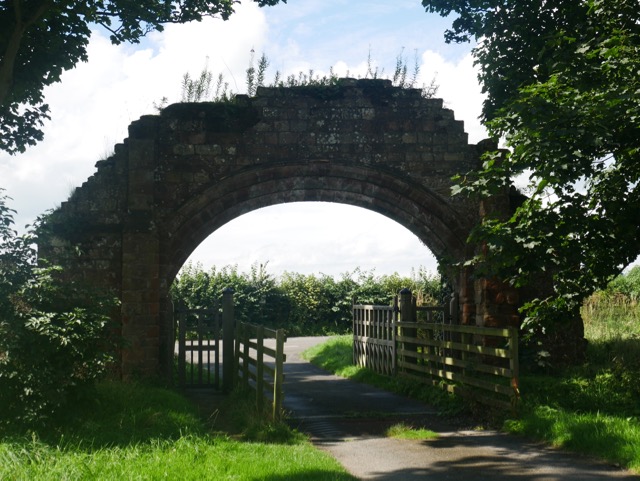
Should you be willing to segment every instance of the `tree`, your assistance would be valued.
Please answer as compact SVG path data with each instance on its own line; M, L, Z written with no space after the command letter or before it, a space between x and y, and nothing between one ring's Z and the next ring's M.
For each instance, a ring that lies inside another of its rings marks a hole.
M43 88L59 81L63 71L71 69L80 61L87 61L87 48L93 24L101 26L109 32L112 43L117 44L125 42L137 43L145 35L153 30L162 31L165 24L201 21L204 17L219 16L226 21L233 12L238 0L195 0L191 1L177 0L166 1L152 0L141 2L126 0L91 0L80 2L65 0L3 0L0 5L0 149L12 154L24 151L28 145L33 145L44 137L41 130L44 120L48 119L49 109L44 101ZM277 5L281 0L253 0L261 6Z
M498 276L514 285L523 286L539 280L542 272L552 287L551 295L542 295L524 307L530 319L551 323L564 316L575 316L584 297L604 285L640 254L640 4L634 0L422 0L427 10L445 15L454 12L458 15L445 35L447 42L479 41L473 52L480 70L479 79L487 96L483 106L482 119L493 138L504 138L509 150L487 154L480 169L460 177L457 191L487 196L508 190L515 178L525 179L527 196L505 217L487 218L471 237L486 247L474 261L482 274Z

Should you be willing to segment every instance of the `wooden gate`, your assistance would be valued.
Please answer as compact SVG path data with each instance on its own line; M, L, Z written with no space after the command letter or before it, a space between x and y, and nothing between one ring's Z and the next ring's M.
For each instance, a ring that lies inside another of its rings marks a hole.
M202 309L189 309L181 306L175 309L175 318L177 322L178 338L178 364L177 369L178 385L183 388L204 387L220 389L220 353L222 325L222 314L217 305L212 308Z
M450 305L433 307L418 306L408 289L400 292L400 303L397 298L392 306L353 305L353 357L355 365L368 368L380 374L393 376L398 375L420 382L431 383L489 405L514 409L519 399L518 376L518 331L515 327L495 328L457 325L457 299L453 299Z
M266 397L271 403L271 415L273 420L280 419L282 412L284 375L283 370L286 359L284 348L286 337L283 329L275 330L262 326L241 322L237 324L236 333L235 361L237 380L242 387L254 389L256 396L256 404L259 413L264 412ZM268 346L264 341L271 341Z
M397 295L393 306L353 305L353 361L355 365L369 368L381 374L392 375L396 373L396 337L397 331L395 327L397 322L398 308Z

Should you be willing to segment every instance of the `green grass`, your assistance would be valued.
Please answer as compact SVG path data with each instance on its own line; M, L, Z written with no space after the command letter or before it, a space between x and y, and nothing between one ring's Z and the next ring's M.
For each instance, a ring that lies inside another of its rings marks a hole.
M588 299L582 310L585 327L585 336L588 340L587 359L584 364L542 374L536 373L525 373L519 378L523 401L518 419L507 420L504 424L504 429L510 432L527 436L553 445L600 458L640 473L640 305L622 296L607 296L600 293Z
M546 405L528 406L521 418L505 421L504 427L507 432L545 441L552 445L606 460L636 472L640 472L640 421L636 418L628 418L618 415L608 415L595 412L586 412L582 413L562 408L554 408Z
M430 440L439 438L439 434L428 429L412 427L403 423L399 423L392 426L385 432L386 436L399 439L418 440Z
M332 457L316 450L303 436L282 424L262 423L245 395L236 394L229 398L221 396L205 408L205 420L194 404L180 395L169 390L141 385L110 382L99 384L89 401L75 406L46 430L21 432L16 428L4 427L0 434L0 480L154 480L158 479L213 480L354 480Z

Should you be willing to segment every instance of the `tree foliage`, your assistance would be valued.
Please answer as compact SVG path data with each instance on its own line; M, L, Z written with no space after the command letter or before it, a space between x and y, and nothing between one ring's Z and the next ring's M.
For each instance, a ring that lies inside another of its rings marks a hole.
M10 153L23 152L27 146L34 144L43 138L41 128L44 120L48 119L49 108L44 101L43 88L59 81L62 73L72 68L80 61L87 61L87 47L93 26L100 26L108 31L112 43L137 42L148 33L155 30L162 31L166 24L200 21L205 17L218 16L226 20L232 15L238 0L219 0L167 1L151 0L140 2L125 0L92 0L79 2L67 0L5 0L0 3L0 149ZM281 0L253 0L261 6L276 5Z
M528 198L513 210L511 217L487 219L473 235L473 240L486 246L483 255L476 260L485 274L497 275L516 285L524 285L540 278L542 270L553 286L553 295L540 298L527 306L529 314L538 318L576 313L584 296L604 285L640 254L640 3L636 0L562 0L551 2L543 0L422 0L428 11L458 15L445 35L448 41L479 41L473 52L480 70L479 79L486 96L481 116L492 137L505 139L509 151L489 154L479 170L460 177L458 191L488 196L506 191L516 178L525 181Z

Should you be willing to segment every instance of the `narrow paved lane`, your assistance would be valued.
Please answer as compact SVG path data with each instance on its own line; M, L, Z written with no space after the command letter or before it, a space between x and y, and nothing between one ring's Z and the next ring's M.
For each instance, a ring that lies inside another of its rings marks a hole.
M640 480L640 476L635 476L599 462L551 449L508 435L493 431L474 431L449 425L436 417L433 409L421 403L358 383L334 376L304 361L300 356L303 351L327 338L290 338L286 344L287 361L285 367L285 408L289 411L292 424L311 435L314 444L330 453L354 475L362 480L432 480L465 481L469 480L556 481ZM385 428L400 421L423 425L441 435L437 440L415 441L391 439L384 436Z

